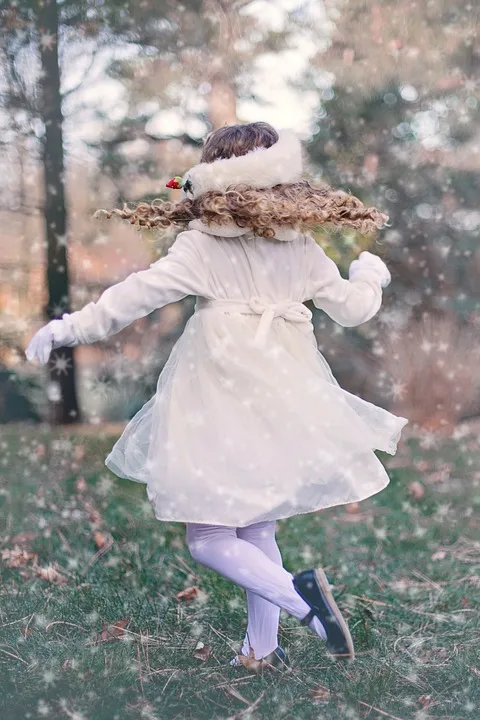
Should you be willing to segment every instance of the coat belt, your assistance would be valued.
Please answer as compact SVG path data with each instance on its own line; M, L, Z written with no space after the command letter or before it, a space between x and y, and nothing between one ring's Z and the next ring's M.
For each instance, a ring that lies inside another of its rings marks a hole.
M267 298L259 296L253 296L247 301L217 299L197 298L195 310L214 309L225 312L236 312L242 314L257 314L261 316L254 340L254 345L258 347L264 347L269 332L274 318L281 317L287 321L297 324L304 334L309 333L313 328L311 323L312 313L303 303L288 299L273 303Z

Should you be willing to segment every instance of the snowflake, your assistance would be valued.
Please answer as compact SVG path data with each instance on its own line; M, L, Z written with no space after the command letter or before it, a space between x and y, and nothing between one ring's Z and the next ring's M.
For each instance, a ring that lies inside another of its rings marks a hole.
M46 686L52 685L55 683L56 677L54 673L50 670L48 670L43 673L43 679Z
M67 235L65 234L62 235L58 234L57 236L56 234L57 249L61 247L67 248Z
M112 480L109 476L105 475L101 475L98 482L97 487L97 491L102 495L107 495L111 489L113 484Z
M38 702L37 707L37 711L39 715L43 716L47 716L50 714L51 710L50 706L42 699L41 698Z
M52 364L53 366L53 370L59 374L59 375L63 373L68 376L68 371L72 366L70 358L67 358L65 354L61 356L57 355L56 356Z
M89 389L91 390L96 397L100 397L102 399L108 399L110 395L111 391L111 385L110 380L98 377L91 380L88 384Z
M432 432L426 432L421 435L419 444L423 449L435 448L439 446L439 438Z
M391 395L392 395L394 399L401 399L404 395L407 386L406 383L403 383L399 381L393 383L391 390Z
M52 50L54 45L55 45L56 41L55 35L48 33L42 33L40 37L40 44L43 50Z

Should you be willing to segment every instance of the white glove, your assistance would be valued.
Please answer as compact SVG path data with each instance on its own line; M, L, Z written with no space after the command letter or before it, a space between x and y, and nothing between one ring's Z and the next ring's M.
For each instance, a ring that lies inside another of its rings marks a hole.
M26 357L30 361L37 358L41 364L47 364L51 351L59 347L65 347L77 345L78 341L72 325L68 318L68 314L64 313L63 319L57 319L53 320L36 332L25 350Z
M380 257L373 254L368 251L362 251L357 259L352 261L349 268L349 279L352 280L361 275L365 270L373 273L377 275L382 288L387 287L391 281L391 275L386 265Z

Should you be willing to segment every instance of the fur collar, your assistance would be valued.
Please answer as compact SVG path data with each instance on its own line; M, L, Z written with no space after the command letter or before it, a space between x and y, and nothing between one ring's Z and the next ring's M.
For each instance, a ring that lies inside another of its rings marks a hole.
M279 140L268 148L257 148L242 156L234 156L230 158L218 160L211 163L200 163L186 172L182 179L183 186L182 190L183 196L193 199L210 190L225 191L230 184L245 184L253 188L259 189L272 187L278 184L291 183L300 180L302 173L302 150L300 140L291 129L278 130Z
M203 223L198 218L189 222L188 229L195 230L208 234L221 237L238 237L252 233L251 228L242 228L233 223L226 225L217 225L213 224L209 225ZM300 233L294 229L286 226L273 226L275 233L275 239L282 241L290 241L295 239Z

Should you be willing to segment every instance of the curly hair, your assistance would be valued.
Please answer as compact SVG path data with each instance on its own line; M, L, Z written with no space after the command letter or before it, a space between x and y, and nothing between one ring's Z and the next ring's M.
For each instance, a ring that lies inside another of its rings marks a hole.
M196 198L173 202L156 199L150 203L141 202L131 210L125 203L122 209L100 210L94 215L110 218L115 215L141 228L166 228L173 225L183 228L193 219L198 219L207 225L221 225L235 224L242 228L249 228L257 235L266 238L275 238L274 226L288 226L301 230L329 223L338 226L348 226L367 234L383 227L388 220L388 216L373 207L367 207L357 198L349 193L332 189L327 183L313 184L307 180L262 189L252 188L245 184L230 185L224 192L208 191ZM204 140L201 161L208 163L220 159L243 155L258 147L268 148L278 140L278 134L272 126L262 121L245 125L226 126L208 134Z

